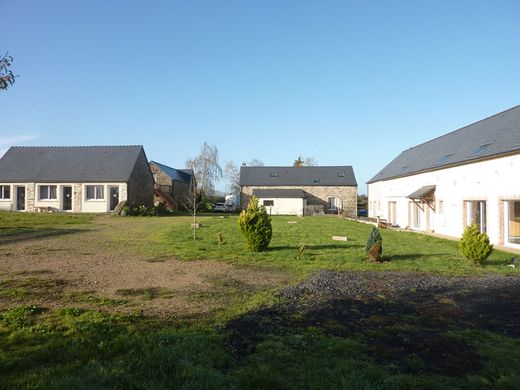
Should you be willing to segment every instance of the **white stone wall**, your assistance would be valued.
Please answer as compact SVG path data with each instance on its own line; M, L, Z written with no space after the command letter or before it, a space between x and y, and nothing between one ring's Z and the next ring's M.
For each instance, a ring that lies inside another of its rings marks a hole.
M420 213L420 227L416 230L429 231L454 237L460 237L467 222L467 206L466 201L477 200L486 202L486 217L487 233L493 243L507 245L504 239L506 218L504 217L505 201L510 200L520 199L520 155L515 155L417 174L412 176L368 184L369 216L389 219L389 202L396 202L396 223L403 228L407 227L411 228L411 212L413 205L410 199L405 197L424 186L431 185L436 185L434 211L425 205Z
M339 199L339 205L346 215L350 217L357 217L357 187L353 186L281 186L277 187L269 186L241 186L241 208L245 209L254 190L257 189L272 189L276 188L285 189L296 189L303 190L307 196L307 205L323 205L326 211L329 197L334 197Z

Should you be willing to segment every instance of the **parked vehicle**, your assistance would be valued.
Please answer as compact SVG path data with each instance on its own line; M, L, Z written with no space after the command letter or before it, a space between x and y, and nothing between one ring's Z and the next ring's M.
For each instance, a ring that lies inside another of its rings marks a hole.
M358 212L358 216L361 217L367 217L368 215L368 213L366 209L359 209Z
M213 209L213 211L218 212L226 212L226 205L223 203L216 203Z

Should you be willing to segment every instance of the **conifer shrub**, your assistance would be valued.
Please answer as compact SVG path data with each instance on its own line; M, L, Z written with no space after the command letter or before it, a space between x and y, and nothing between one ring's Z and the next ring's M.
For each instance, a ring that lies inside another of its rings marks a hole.
M248 249L255 252L260 252L266 249L270 242L272 235L272 230L271 221L264 207L259 205L258 199L253 196L250 200L247 209L242 211L239 217L238 222L239 227L244 237L245 244Z
M379 228L374 226L372 229L366 244L365 251L367 256L367 260L371 262L378 262L382 261L382 237Z
M471 224L465 228L459 244L460 251L464 257L472 262L476 265L480 265L491 255L494 246L489 242L489 236L485 233L481 233L477 225Z

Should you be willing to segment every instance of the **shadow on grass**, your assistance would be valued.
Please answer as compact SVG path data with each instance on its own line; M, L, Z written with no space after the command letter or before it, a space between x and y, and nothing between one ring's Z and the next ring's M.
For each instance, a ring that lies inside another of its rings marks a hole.
M476 278L469 283L463 277L454 282L449 278L422 279L412 275L404 276L391 275L392 281L404 284L398 289L389 288L380 281L364 281L366 289L356 290L360 279L353 283L351 287L341 290L341 286L348 279L336 280L332 279L325 285L303 284L300 295L288 294L286 303L248 313L229 322L225 327L231 351L238 361L243 361L265 349L271 340L296 335L302 335L310 329L317 329L326 337L355 339L361 343L363 349L373 362L404 374L429 374L463 378L467 374L482 373L488 357L480 354L470 341L459 335L469 330L494 332L511 338L520 338L518 323L520 316L520 279L502 278L498 281L492 277L483 282ZM348 278L356 277L355 273L348 273Z
M56 228L15 228L17 229L9 228L0 228L0 245L32 240L75 234L87 231L84 229Z

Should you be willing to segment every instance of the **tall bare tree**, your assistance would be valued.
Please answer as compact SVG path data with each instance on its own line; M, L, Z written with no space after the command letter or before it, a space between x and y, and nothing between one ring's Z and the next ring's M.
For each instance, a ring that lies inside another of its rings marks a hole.
M209 195L214 192L214 186L215 182L222 177L223 171L219 164L219 155L217 147L204 142L200 149L200 153L197 157L188 159L186 162L186 167L193 169L197 181L198 187L204 194Z
M14 84L16 76L9 68L14 60L12 56L7 53L2 57L0 59L0 90L5 90Z
M238 168L233 161L229 161L225 163L224 172L224 176L226 176L228 180L228 191L232 194L236 196L240 194L240 186L239 182L240 178L240 172Z

